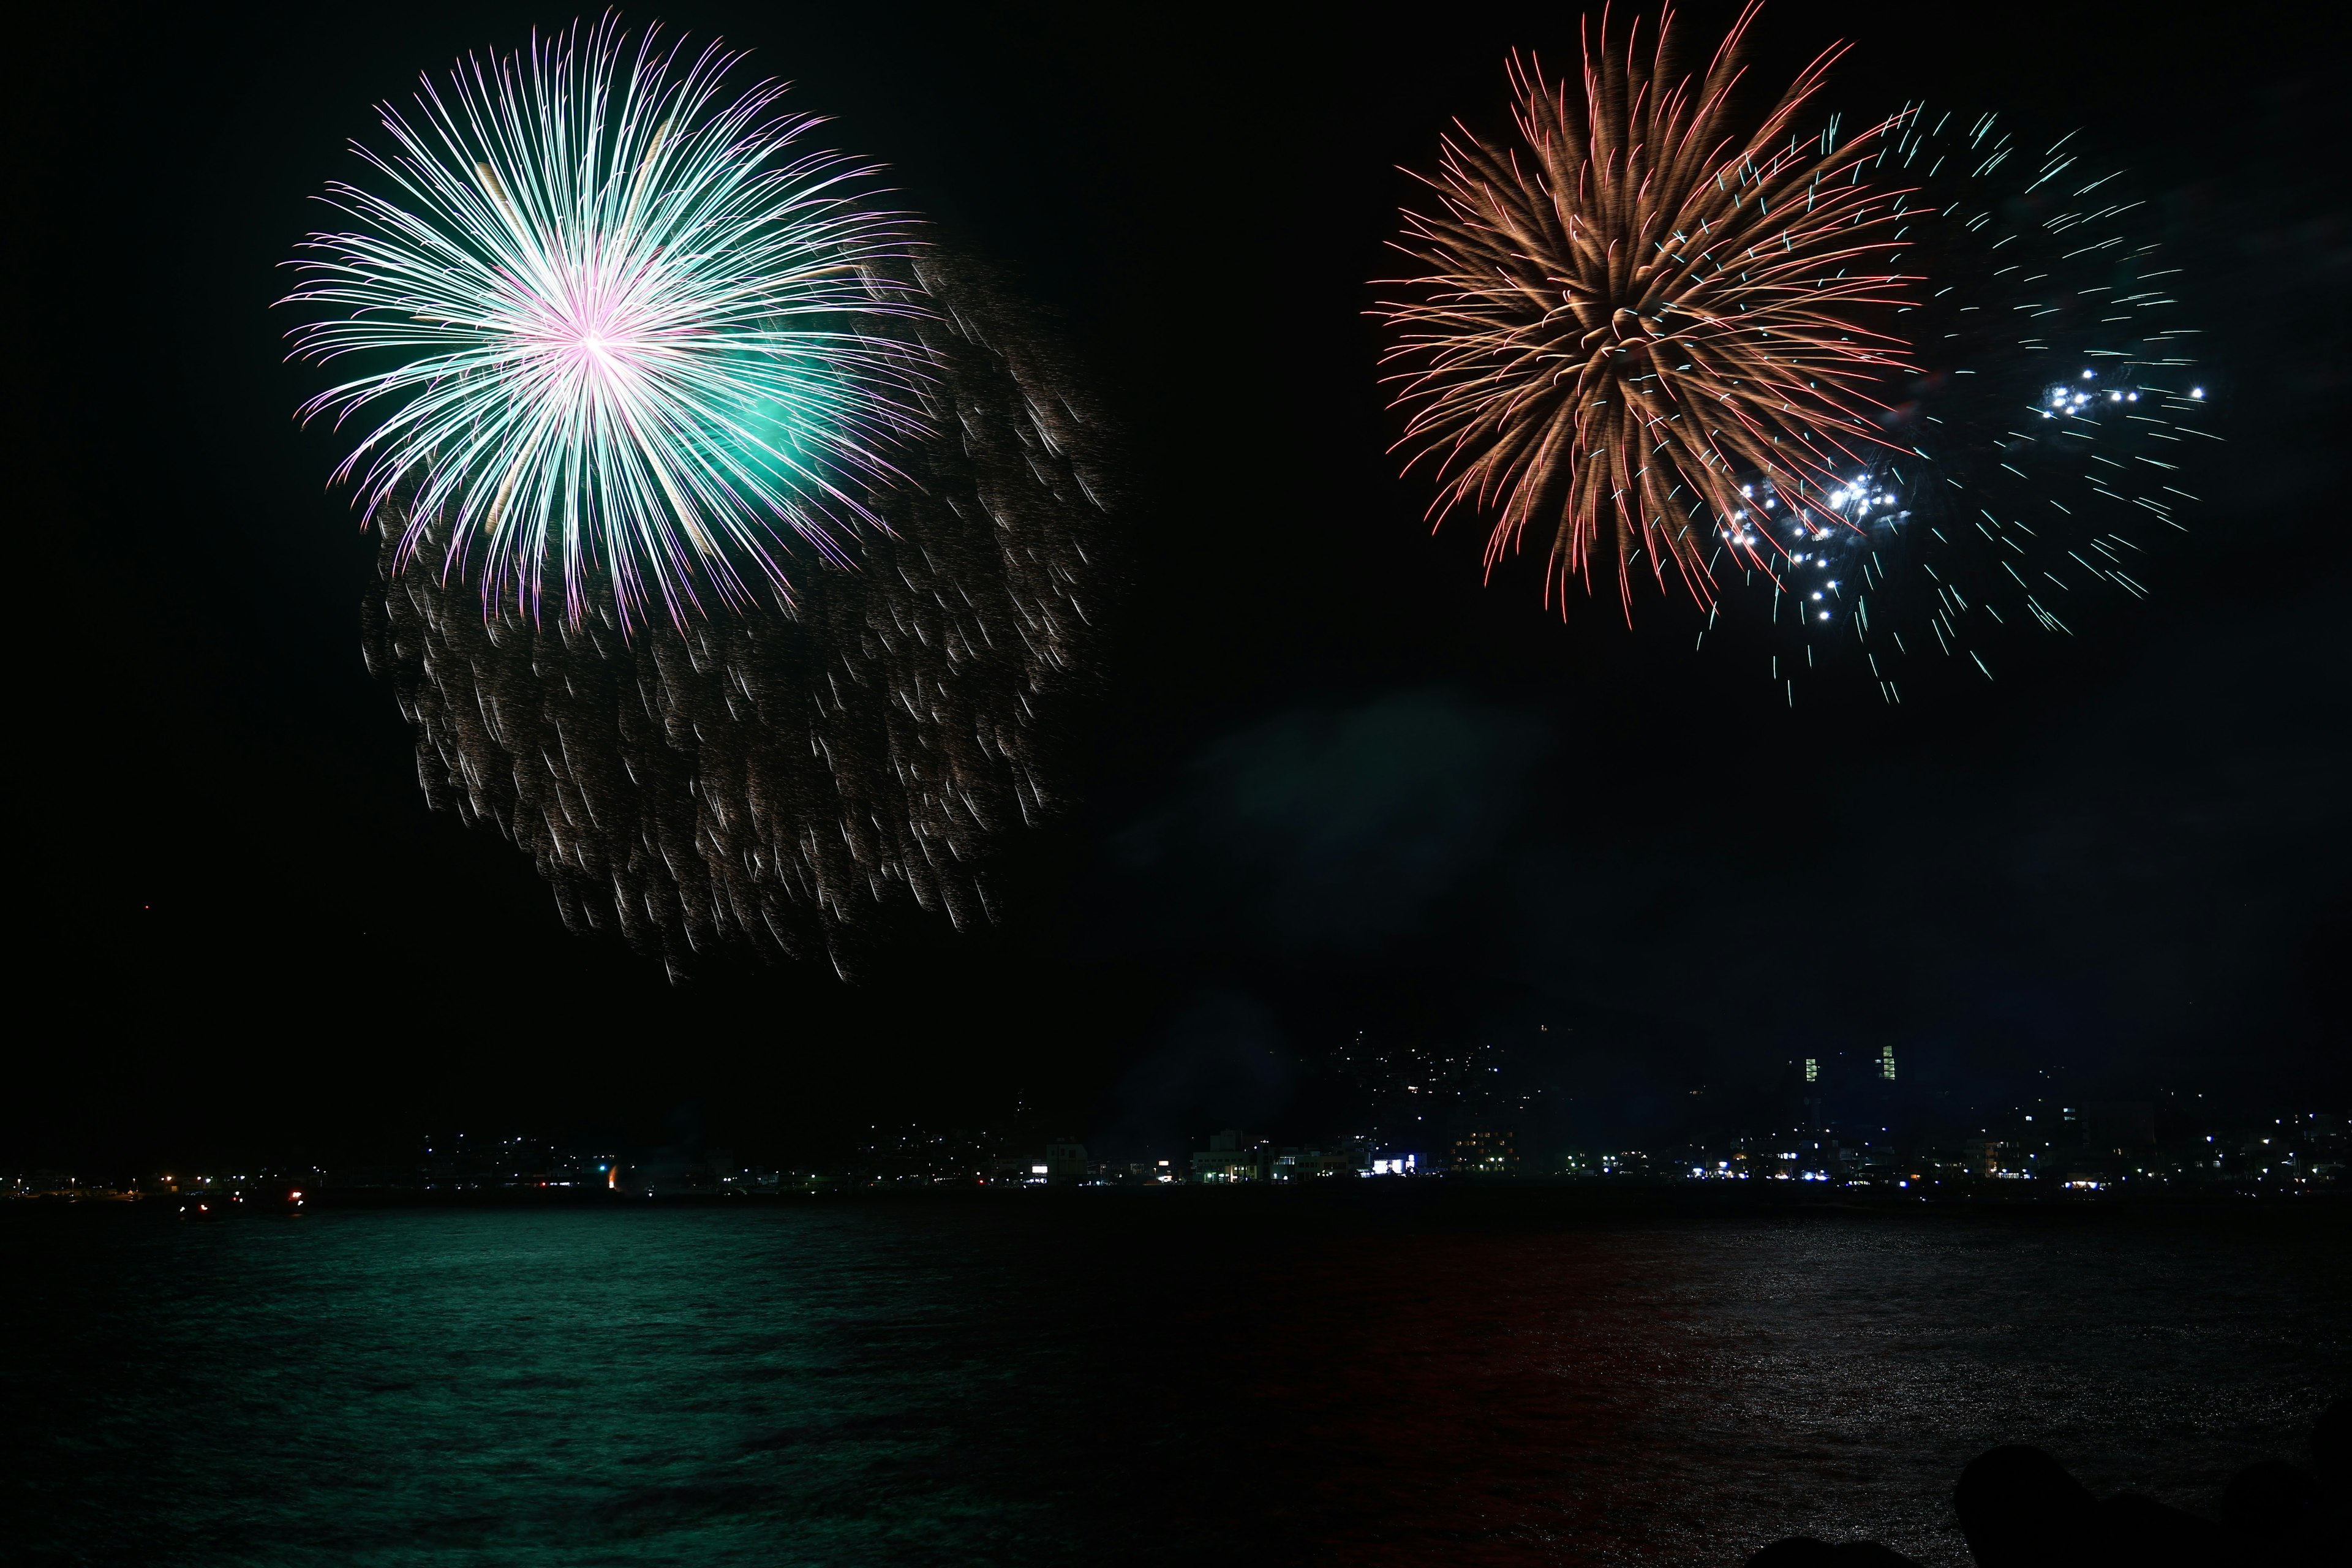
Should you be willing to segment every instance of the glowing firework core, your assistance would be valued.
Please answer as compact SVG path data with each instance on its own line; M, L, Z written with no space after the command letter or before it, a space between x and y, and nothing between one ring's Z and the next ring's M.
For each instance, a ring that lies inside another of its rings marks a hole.
M907 252L895 223L856 205L847 184L864 174L832 153L788 151L813 121L771 114L782 88L771 82L725 100L721 79L739 58L709 48L684 68L647 34L633 53L610 20L534 45L527 55L465 65L442 91L427 80L415 124L389 106L382 112L397 151L367 157L391 194L331 185L329 199L365 226L362 233L311 236L298 301L334 312L297 331L298 353L323 363L359 352L396 353L399 364L329 389L303 410L344 416L381 402L390 409L337 472L346 478L362 464L369 517L394 500L413 531L448 520L451 565L485 556L483 592L537 615L545 574L561 574L568 619L578 620L591 566L608 572L624 616L641 616L654 599L677 621L704 583L730 603L748 598L744 565L789 600L790 539L839 560L842 533L875 521L864 498L896 477L882 449L924 429L914 405L927 379L921 351L888 320L923 314L913 291L884 270Z

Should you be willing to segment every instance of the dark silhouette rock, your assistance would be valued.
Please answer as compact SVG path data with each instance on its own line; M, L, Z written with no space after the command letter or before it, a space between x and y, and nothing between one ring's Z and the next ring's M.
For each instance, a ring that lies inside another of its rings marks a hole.
M2074 1568L2091 1539L2096 1500L2046 1451L2025 1445L2004 1445L1980 1455L1965 1468L1956 1488L1954 1502L1963 1534L1979 1568Z
M2240 1550L2221 1525L2139 1495L2124 1494L2100 1500L2092 1510L2080 1541L2084 1562L2151 1568L2202 1568L2213 1564L2231 1564L2242 1560Z
M2021 1444L1990 1449L1966 1466L1954 1492L1954 1508L1978 1568L2249 1568L2352 1562L2339 1518L2352 1476L2352 1400L2337 1399L2321 1413L2311 1437L2312 1470L2280 1460L2263 1460L2239 1472L2223 1491L2220 1524L2135 1493L2098 1500L2045 1450ZM1775 1542L1749 1557L1746 1568L1914 1568L1912 1561L1876 1542L1833 1544L1801 1536Z
M1979 1457L1964 1471L1954 1498L1961 1526L1979 1568L2209 1568L2245 1561L2242 1547L2222 1526L2142 1496L2128 1493L2098 1500L2041 1448L2007 1445Z
M2326 1406L2318 1416L2310 1441L2313 1461L2322 1484L2341 1489L2352 1482L2352 1398L2338 1398Z
M2310 1521L2315 1501L2311 1478L2300 1468L2283 1460L2264 1460L2242 1468L2229 1483L2222 1495L2219 1510L2222 1522L2229 1529L2252 1540L2272 1541L2291 1540L2300 1535Z

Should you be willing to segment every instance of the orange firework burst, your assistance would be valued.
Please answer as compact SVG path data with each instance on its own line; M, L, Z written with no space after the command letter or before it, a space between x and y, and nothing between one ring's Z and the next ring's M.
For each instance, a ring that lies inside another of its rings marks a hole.
M1744 524L1766 494L1824 528L1844 524L1816 502L1856 443L1877 443L1872 385L1900 368L1904 343L1864 325L1880 310L1903 303L1901 278L1883 272L1893 195L1864 182L1879 127L1841 143L1835 127L1800 141L1790 128L1844 46L1816 58L1762 120L1743 130L1729 100L1743 73L1738 46L1761 1L1751 0L1698 80L1675 73L1671 12L1659 21L1648 62L1639 57L1641 22L1612 45L1606 17L1585 34L1581 94L1546 79L1533 59L1509 61L1516 135L1496 143L1461 131L1442 140L1436 215L1406 211L1400 249L1418 265L1410 297L1375 312L1401 331L1389 359L1407 364L1395 402L1410 410L1403 445L1436 460L1442 488L1432 512L1439 521L1463 505L1494 513L1487 569L1534 524L1551 534L1548 575L1585 580L1604 530L1615 542L1620 591L1630 616L1633 568L1644 552L1661 585L1668 559L1701 605L1715 601L1711 560L1719 546L1749 566L1774 571L1772 535Z

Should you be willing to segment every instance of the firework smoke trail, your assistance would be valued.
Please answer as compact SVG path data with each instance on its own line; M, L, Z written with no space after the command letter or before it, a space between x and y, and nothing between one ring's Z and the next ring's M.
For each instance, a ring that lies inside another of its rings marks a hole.
M1397 403L1410 411L1404 443L1439 468L1438 521L1461 508L1494 512L1487 565L1517 548L1530 525L1549 537L1550 576L1584 578L1605 533L1613 546L1620 595L1630 617L1633 570L1644 551L1661 585L1669 560L1690 594L1712 605L1717 588L1707 563L1721 521L1743 516L1741 486L1765 482L1807 512L1881 437L1874 390L1901 361L1901 342L1865 325L1872 311L1906 302L1902 279L1887 270L1895 214L1890 195L1864 179L1884 126L1841 142L1835 127L1802 142L1789 132L1843 47L1818 57L1761 120L1742 129L1731 109L1742 40L1761 0L1751 0L1698 80L1676 73L1670 12L1643 60L1639 20L1621 41L1589 25L1580 88L1547 79L1534 61L1510 61L1516 137L1503 142L1449 135L1430 185L1442 210L1404 215L1409 297L1376 310L1396 331ZM1779 572L1769 536L1732 535L1743 566Z
M914 323L933 370L922 412L948 436L906 450L907 483L875 498L890 528L861 542L859 568L805 574L793 618L751 612L628 629L614 594L593 585L576 625L484 617L477 598L436 572L448 525L426 525L406 571L388 534L366 638L371 668L392 679L418 736L420 777L433 804L497 826L534 858L574 931L615 928L672 966L718 944L773 944L792 955L828 954L845 973L860 919L900 898L964 923L987 915L982 858L992 833L1036 819L1054 804L1042 745L1053 700L1081 676L1099 562L1087 542L1101 523L1102 427L1038 335L975 270L933 251L905 276L936 314Z
M1819 508L1802 514L1761 485L1738 531L1769 536L1790 564L1777 575L1748 574L1781 647L1769 656L1770 676L1794 703L1797 683L1813 672L1866 674L1887 703L1900 702L1904 675L1948 669L1992 679L1995 645L2028 631L2073 634L2096 595L2146 595L2137 574L2150 534L2180 529L2195 473L2221 438L2200 428L2213 403L2189 350L2198 334L2176 320L2178 271L2142 231L2147 205L2121 190L2118 172L2092 167L2072 132L2038 153L1993 116L1934 113L1914 106L1897 114L1866 176L1898 185L1904 266L1924 276L1919 304L1898 314L1922 371L1891 394L1885 445L1863 453Z
M908 253L900 224L859 204L862 168L837 154L797 147L814 120L777 112L782 85L768 81L730 96L726 74L741 57L710 46L690 59L649 30L634 47L613 16L533 43L526 54L466 61L442 87L427 77L412 114L383 107L390 153L362 152L384 190L332 184L328 198L361 227L310 237L292 302L325 313L294 331L297 354L323 363L397 355L397 363L324 391L302 413L377 418L337 475L358 475L369 518L398 510L412 551L437 526L442 570L479 573L485 604L509 602L536 617L550 576L558 577L566 618L584 616L592 577L603 575L625 622L658 610L676 626L709 595L729 605L752 602L756 582L788 605L796 546L838 563L847 536L874 522L864 494L894 478L888 448L924 433L917 405L925 371L896 321L922 309L887 268Z
M1101 426L1045 340L973 267L856 198L866 169L796 146L813 121L778 116L772 83L734 94L723 79L740 56L631 41L610 17L509 57L467 63L443 90L428 80L414 118L384 110L395 152L369 161L383 189L331 188L362 231L310 238L297 302L327 313L297 331L298 352L322 361L363 354L372 373L330 389L304 411L376 419L348 461L380 532L379 584L365 607L366 654L416 729L420 780L431 804L499 829L533 858L573 930L615 929L678 972L691 954L734 943L847 962L856 926L899 900L964 923L989 916L982 868L992 837L1055 805L1043 728L1082 670L1099 565L1087 542L1104 517Z

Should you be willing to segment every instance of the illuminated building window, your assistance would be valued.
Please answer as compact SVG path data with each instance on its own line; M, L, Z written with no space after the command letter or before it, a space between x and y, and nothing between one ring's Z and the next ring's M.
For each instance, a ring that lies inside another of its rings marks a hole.
M1454 1167L1456 1171L1496 1174L1516 1173L1518 1164L1514 1133L1507 1131L1481 1131L1470 1132L1456 1141L1454 1147Z

